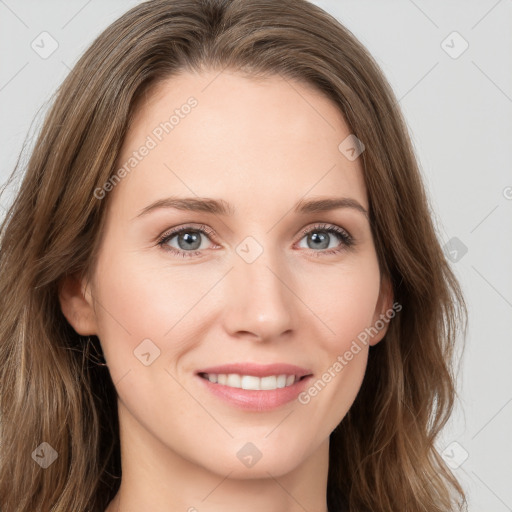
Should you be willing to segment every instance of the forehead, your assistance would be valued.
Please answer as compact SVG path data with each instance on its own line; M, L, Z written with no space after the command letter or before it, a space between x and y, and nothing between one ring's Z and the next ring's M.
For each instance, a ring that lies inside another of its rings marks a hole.
M123 195L123 201L130 210L143 208L148 202L169 195L193 195L226 198L238 211L254 206L252 202L263 204L274 202L295 203L301 196L341 194L355 198L367 209L368 205L360 160L350 161L338 147L351 133L335 103L311 86L277 76L256 79L232 72L205 71L200 73L184 72L165 81L140 101L118 159L118 165L132 168L115 190L115 195ZM144 146L150 148L141 159L140 154ZM139 153L139 159L133 161L135 153Z

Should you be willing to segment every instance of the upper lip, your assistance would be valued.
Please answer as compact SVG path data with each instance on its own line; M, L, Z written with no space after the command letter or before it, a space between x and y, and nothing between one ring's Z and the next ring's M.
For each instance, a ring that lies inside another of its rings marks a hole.
M246 362L248 363L233 363L217 366L205 368L197 371L197 374L205 373L210 374L233 374L248 375L260 377L285 374L298 376L299 378L311 374L310 370L294 365L283 363L276 363L264 365L260 364Z

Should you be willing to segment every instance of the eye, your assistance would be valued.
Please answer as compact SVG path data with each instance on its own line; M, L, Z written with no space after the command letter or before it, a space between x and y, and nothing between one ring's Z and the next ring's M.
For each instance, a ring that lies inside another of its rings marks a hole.
M202 252L206 247L201 247L203 236L210 240L213 235L213 231L205 225L201 225L197 227L189 225L174 229L161 236L157 244L162 248L178 256L185 257L201 256ZM348 232L339 226L326 224L321 224L303 230L301 240L307 237L308 248L317 256L339 253L353 246L354 244L354 239ZM338 244L331 245L332 240L338 238ZM177 247L170 244L175 238Z
M307 248L313 247L314 256L321 256L327 254L335 254L354 246L354 239L346 230L335 225L321 224L313 227L305 229L302 233L303 239L306 237ZM337 238L341 245L335 243L333 247L331 244L333 238ZM327 250L317 251L316 249L329 249Z
M174 254L183 257L200 256L201 238L203 235L208 238L213 235L213 231L205 225L200 225L200 227L196 228L192 226L185 226L165 233L159 240L158 245ZM168 244L176 237L177 248Z

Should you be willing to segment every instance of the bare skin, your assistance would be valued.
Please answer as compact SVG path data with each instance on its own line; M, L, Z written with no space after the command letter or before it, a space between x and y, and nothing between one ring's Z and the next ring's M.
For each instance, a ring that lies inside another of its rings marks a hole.
M77 332L84 335L98 334L118 396L123 482L106 512L187 512L304 512L326 512L329 436L348 411L362 385L369 347L383 339L385 327L306 405L295 400L269 411L246 411L211 394L195 373L201 368L233 362L288 363L310 369L316 381L350 347L353 340L392 306L389 282L382 280L367 215L349 206L316 213L295 213L293 209L299 200L333 197L351 198L368 211L368 201L360 160L349 161L337 147L351 133L334 103L312 88L274 76L264 80L247 79L236 73L206 71L199 74L184 73L166 81L138 110L118 160L121 166L163 120L193 96L198 103L110 193L106 232L91 282L66 279L60 290L61 309ZM170 196L223 199L234 208L233 216L165 208L137 216L148 204ZM190 226L190 233L205 225L212 234L197 234L202 244L185 258L168 250L188 251L177 235L160 246L157 238L175 227ZM251 468L244 465L236 454L248 442L255 444L262 456ZM242 245L246 237L253 237L263 252L249 264L236 249L240 244L254 254L258 245ZM147 367L133 354L146 338L152 359L158 346L159 354ZM349 233L355 242L349 248L339 236L324 230L335 225ZM327 248L318 248L303 231L307 228L327 239Z

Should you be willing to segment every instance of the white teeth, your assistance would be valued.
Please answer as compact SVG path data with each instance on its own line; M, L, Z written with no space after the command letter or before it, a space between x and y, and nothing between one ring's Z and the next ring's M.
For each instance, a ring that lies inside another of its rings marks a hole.
M231 387L240 388L241 388L241 376L237 374L228 374L227 379L226 385Z
M269 376L265 377L260 378L260 385L259 389L262 390L272 390L277 388L276 381L277 383L277 378L274 376Z
M260 378L255 376L234 374L203 374L205 378L211 382L236 388L240 388L248 390L273 390L290 386L300 379L294 376L296 375L287 375L285 374L272 376L268 376Z
M253 376L245 375L241 377L241 387L242 389L253 390L259 390L260 382L260 378Z
M285 375L279 375L277 378L277 386L278 388L282 388L285 387L286 383L286 380L287 376Z

